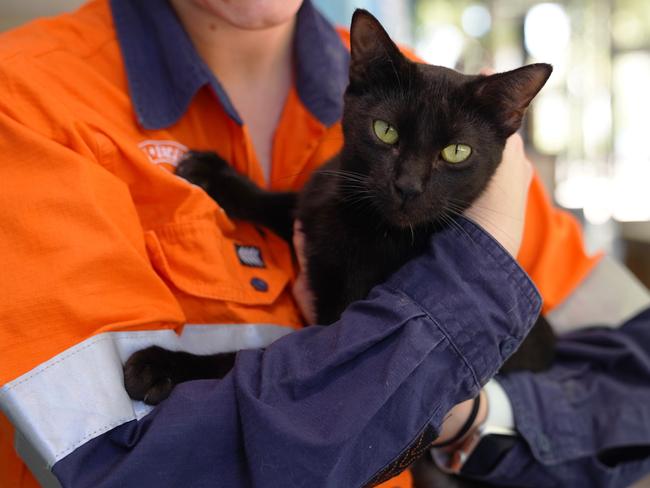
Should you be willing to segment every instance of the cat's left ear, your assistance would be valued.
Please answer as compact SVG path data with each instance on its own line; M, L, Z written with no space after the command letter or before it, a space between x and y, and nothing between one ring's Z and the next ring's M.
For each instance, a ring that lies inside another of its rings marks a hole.
M398 71L404 58L396 44L391 39L378 20L366 10L358 9L353 13L350 32L351 57L350 64L350 84L354 86L360 86L366 83L376 83L378 78L383 77L388 73L392 81L396 81L392 77L399 77Z
M502 128L506 137L517 131L521 125L527 107L544 85L550 76L553 69L551 65L543 63L529 65L510 71L482 77L474 81L475 89L474 93L480 105L487 106L493 111Z

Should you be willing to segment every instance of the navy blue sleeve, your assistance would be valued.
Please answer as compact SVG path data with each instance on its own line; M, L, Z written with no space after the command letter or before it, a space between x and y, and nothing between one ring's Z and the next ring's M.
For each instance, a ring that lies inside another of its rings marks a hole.
M312 326L280 339L264 350L242 350L231 373L222 380L195 381L179 385L168 399L141 420L128 422L86 443L54 465L53 471L64 487L245 487L358 487L390 476L406 465L402 461L416 442L427 443L437 436L445 414L456 404L474 396L517 347L534 322L540 309L540 298L534 286L512 258L493 239L469 221L461 220L459 229L448 229L436 235L425 255L411 261L383 285L374 288L367 299L352 304L337 323L328 327Z
M552 369L540 374L520 372L498 377L512 404L516 427L521 436L520 441L484 479L505 486L542 488L554 486L597 487L627 487L650 472L650 310L646 310L617 329L600 327L567 334L558 342L558 357Z

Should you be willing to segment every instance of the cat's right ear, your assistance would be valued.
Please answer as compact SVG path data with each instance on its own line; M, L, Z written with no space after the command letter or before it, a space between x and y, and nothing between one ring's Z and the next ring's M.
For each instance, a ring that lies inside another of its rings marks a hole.
M543 63L538 63L525 66L511 71L478 77L473 83L476 98L479 105L490 107L503 131L503 135L507 137L519 129L528 105L545 84L553 70L551 65Z
M393 42L377 19L367 11L363 9L356 9L352 18L350 37L351 52L350 71L350 85L362 85L379 75L388 72L396 74L397 65L405 59L394 42Z

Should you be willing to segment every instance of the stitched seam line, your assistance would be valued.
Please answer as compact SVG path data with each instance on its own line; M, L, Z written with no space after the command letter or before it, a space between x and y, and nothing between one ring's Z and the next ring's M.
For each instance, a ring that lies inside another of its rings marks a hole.
M136 418L123 417L101 427L87 434L81 438L75 441L75 443L64 449L55 454L54 453L55 462L57 462L64 456L70 453L83 444L87 441L104 433L113 428L135 419Z
M77 349L64 355L52 363L41 369L28 374L26 377L14 384L8 385L4 385L0 390L0 398L11 390L41 374L47 370L92 346L98 343L109 340L127 341L139 339L145 339L150 337L152 332L166 331L172 329L159 329L152 331L133 332L121 330L102 333L80 348L77 344ZM215 327L232 325L241 326L251 325L258 326L268 325L282 327L291 327L289 326L274 324L219 324L215 325L207 324L186 324L186 326L206 325L210 325ZM201 333L207 333L209 329L195 329ZM127 335L122 334L127 333Z
M473 368L451 338L447 330L444 329L437 320L432 317L430 313L411 297L401 290L390 287L387 287L397 294L402 296L407 299L419 309L437 328L449 343L457 355L470 371L476 385L480 387L480 382Z
M426 431L427 426L429 426L433 417L439 412L439 408L436 408L423 424L414 437L404 448L400 450L399 454L397 455L383 467L376 471L366 482L361 485L362 487L373 486L371 484L387 470L391 468L393 464L400 460L400 458L403 454L422 441L421 437Z
M134 336L105 336L92 340L87 344L63 356L47 366L30 374L17 383L9 386L5 385L0 393L1 396L25 382L30 380L56 365L83 351L91 346L104 341L111 340L132 340L146 338L150 335L146 333L134 333Z
M507 251L495 252L494 246L496 241L490 238L477 228L476 224L471 223L468 225L464 225L474 236L483 241L487 241L485 246L481 246L483 250L487 252L491 259L499 268L503 268L507 266L510 270L500 270L507 273L508 281L516 274L515 281L522 289L526 284L527 291L523 296L527 299L530 310L534 309L538 303L539 299L536 293L536 287L532 281L521 267L511 258L505 260L506 256L501 253L507 253Z

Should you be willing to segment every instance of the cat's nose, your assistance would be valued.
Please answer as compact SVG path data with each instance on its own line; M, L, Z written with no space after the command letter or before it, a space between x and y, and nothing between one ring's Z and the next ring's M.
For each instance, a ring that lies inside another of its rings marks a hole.
M394 182L394 187L397 194L403 201L407 201L412 199L422 193L422 186L421 182L411 179L399 179Z

